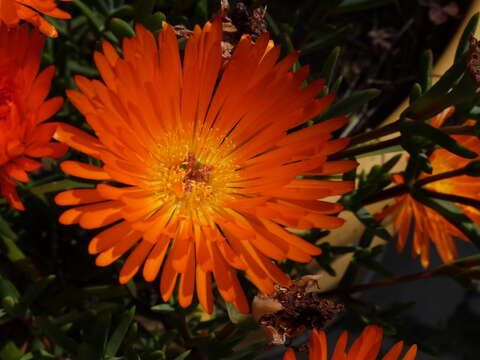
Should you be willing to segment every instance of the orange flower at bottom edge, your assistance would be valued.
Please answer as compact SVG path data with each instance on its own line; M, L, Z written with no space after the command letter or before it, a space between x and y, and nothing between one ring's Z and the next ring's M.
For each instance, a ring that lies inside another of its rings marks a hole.
M383 337L383 329L375 325L370 325L365 328L361 334L355 341L347 353L346 349L348 338L347 330L343 332L337 342L332 356L329 360L376 360L381 348ZM327 360L328 349L326 335L324 331L313 330L309 340L309 360ZM394 345L381 360L398 360L404 345L402 340ZM416 356L417 346L413 344L401 360L414 360ZM296 360L296 356L293 349L288 349L284 355L283 360Z
M167 24L156 38L141 26L137 26L137 36L123 41L123 59L108 42L103 42L103 53L95 53L95 61L104 82L77 77L78 91L68 91L68 97L85 117L96 136L90 135L66 124L60 126L55 138L99 160L101 167L69 160L61 164L63 171L71 175L100 182L95 189L78 189L57 194L56 204L76 206L62 214L59 220L64 224L77 224L87 229L104 228L90 242L88 251L96 256L97 266L109 266L131 249L118 278L125 284L143 267L143 276L148 282L160 277L160 291L164 300L171 298L177 283L180 306L189 306L195 293L206 312L213 311L212 276L222 297L244 313L249 311L249 304L237 277L237 270L245 272L249 280L264 293L273 293L275 283L289 286L290 280L272 260L308 262L322 250L286 229L338 228L344 221L334 215L342 209L341 205L318 200L327 196L342 194L352 190L353 182L306 179L297 176L342 173L357 166L355 161L327 161L327 156L346 147L349 139L329 140L333 131L345 125L347 118L336 118L293 132L288 132L326 110L334 96L315 98L324 87L323 79L301 89L301 85L308 75L308 67L290 71L298 56L295 52L278 62L280 51L264 34L253 44L248 36L242 38L224 69L221 49L222 29L221 20L217 19L202 29L197 25L187 43L182 62L174 30Z
M41 162L34 160L34 158L48 157L58 158L66 154L67 148L64 144L50 141L56 129L56 123L43 123L57 112L63 103L63 99L59 97L45 100L50 88L50 83L55 71L54 67L50 67L38 74L40 62L40 54L44 44L45 37L35 30L31 32L26 24L10 29L0 26L0 195L6 198L13 207L20 210L25 209L16 192L17 182L28 182L29 178L27 173L38 169L42 166Z
M66 11L60 10L57 6L56 0L0 0L0 26L3 23L9 27L15 26L22 20L27 21L40 30L41 32L50 37L57 37L58 35L57 31L54 26L49 23L41 14L55 18L64 19L69 19L72 17ZM71 0L60 0L63 1L73 1Z
M376 219L383 219L387 217L393 217L393 227L399 233L396 248L399 253L404 250L410 231L410 226L414 224L412 251L412 258L420 255L421 263L424 268L429 267L430 241L434 244L443 262L451 262L457 257L458 253L454 238L458 238L468 241L464 234L443 217L432 209L417 201L411 195L407 194L395 198L395 203L376 215ZM426 184L424 188L435 192L456 195L480 200L480 183L477 178L464 175L433 182ZM442 149L436 149L429 158L433 169L432 174L421 174L420 179L430 176L462 168L473 160L460 157ZM480 141L474 136L453 136L460 144L480 154ZM471 220L480 225L480 211L470 206L457 204ZM450 107L432 119L430 124L436 127L440 127L446 119L453 114L454 108ZM393 175L394 183L401 184L405 181L402 175Z

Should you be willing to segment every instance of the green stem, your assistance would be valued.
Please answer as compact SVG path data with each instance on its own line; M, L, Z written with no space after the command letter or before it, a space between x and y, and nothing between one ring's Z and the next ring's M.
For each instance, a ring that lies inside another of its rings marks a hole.
M449 171L431 176L421 179L415 182L414 187L421 187L429 183L442 180L453 177L460 176L465 174L465 168L461 168L455 170Z
M451 201L449 202L457 203L474 207L477 209L480 209L480 201L471 198L460 196L442 193L440 193L433 191L425 189L423 189L423 192L430 197L442 200Z
M381 142L360 147L344 151L334 154L329 157L329 160L337 160L345 158L348 158L367 153L379 150L398 145L400 145L401 137L396 138Z
M366 199L362 202L362 205L366 205L381 201L402 195L408 192L408 188L405 184L400 184L379 192Z
M468 257L451 262L451 263L442 265L432 270L423 272L419 272L412 274L378 281L367 284L358 285L347 288L340 289L336 289L322 293L325 296L350 294L367 290L395 285L399 284L433 277L444 274L448 274L447 270L453 267L464 267L471 268L480 265L480 260L477 255L474 257Z
M350 147L359 144L384 136L400 131L400 120L398 120L386 126L368 132L362 133L352 137L349 145Z
M439 129L446 133L452 135L467 135L476 136L475 131L476 133L476 127L474 126L447 126L449 127L444 127Z

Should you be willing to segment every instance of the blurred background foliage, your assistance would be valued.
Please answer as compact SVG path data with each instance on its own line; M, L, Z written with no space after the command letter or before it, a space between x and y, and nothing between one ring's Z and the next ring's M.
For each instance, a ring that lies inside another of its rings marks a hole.
M91 185L80 183L60 172L57 161L45 160L45 167L35 173L31 182L18 188L28 210L19 213L4 202L0 202L0 360L55 359L223 359L230 360L251 359L265 350L265 339L251 317L241 315L218 298L213 316L206 315L197 305L183 310L173 298L168 304L162 301L155 282L149 285L138 276L124 287L116 283L122 261L106 268L97 268L85 249L93 233L76 226L66 227L56 222L61 210L52 201L53 194L60 190ZM298 0L253 1L243 1L248 11L255 7L263 9L271 37L282 46L284 54L297 50L302 51L298 65L310 65L312 79L327 77L330 92L338 93L337 106L329 115L352 115L349 125L338 136L354 135L379 125L409 93L412 86L427 71L421 65L425 50L430 49L430 62L441 53L456 29L470 2L465 0L448 1L422 0L403 1L387 0ZM60 32L59 39L48 39L43 55L43 65L55 64L58 70L52 86L52 95L63 95L66 89L74 88L73 75L99 77L93 62L93 50L100 50L101 40L109 40L119 49L122 37L134 35L134 22L143 24L156 33L160 30L162 21L192 29L195 24L203 24L219 11L220 2L211 0L74 0L61 6L73 15L72 21L51 20ZM345 175L360 178L360 190L341 200L368 228L355 246L336 246L322 242L324 253L315 259L323 270L334 276L330 263L339 255L353 253L354 259L341 284L344 288L356 284L359 271L366 269L381 279L404 275L388 263L382 262L384 246L369 248L373 237L378 236L388 241L392 238L361 205L365 199L390 184L388 173L399 159L395 158L382 166L374 167L369 173ZM355 329L368 323L381 323L387 330L388 335L419 343L422 350L433 354L437 350L425 338L441 336L437 332L415 323L415 318L403 316L415 305L410 300L400 304L376 304L378 298L363 299L353 296L342 298L350 305L335 327ZM67 102L55 119L87 128L79 113ZM470 315L460 306L449 321L451 333L462 330L463 319L478 318L479 314ZM290 262L281 265L292 276L307 274L309 270L303 265ZM460 281L461 286L469 289L465 296L479 299L475 281ZM462 266L455 266L440 275L460 279ZM328 233L317 230L302 235L313 242ZM250 299L257 293L245 279L243 284ZM448 342L441 342L440 351L450 351ZM71 151L65 158L81 158L80 154ZM238 2L230 1L234 9ZM405 262L415 261L402 257Z

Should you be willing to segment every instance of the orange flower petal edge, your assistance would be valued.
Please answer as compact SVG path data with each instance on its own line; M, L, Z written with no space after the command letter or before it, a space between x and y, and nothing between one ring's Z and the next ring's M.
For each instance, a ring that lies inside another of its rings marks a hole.
M381 348L383 336L383 329L375 325L370 325L365 328L361 334L353 343L348 351L346 350L348 338L348 334L346 331L342 333L337 342L330 360L376 360ZM328 348L326 335L324 331L313 330L310 337L308 346L309 352L309 360L328 360ZM399 360L404 346L402 340L393 346L382 358L382 360ZM401 359L404 360L414 360L417 352L417 345L412 345ZM296 356L293 349L288 349L284 355L283 360L296 360Z
M22 20L30 23L44 34L54 38L58 36L57 30L41 14L55 18L64 19L69 19L72 17L68 13L58 8L56 0L0 0L0 27L2 23L8 27L16 26ZM70 0L60 0L69 2Z
M60 126L55 137L72 147L101 161L104 165L98 166L72 161L62 162L62 169L68 174L87 179L103 181L93 190L73 190L57 194L56 204L77 206L61 214L60 223L77 224L87 229L105 228L92 239L87 250L96 257L97 266L107 266L133 248L122 267L119 278L125 284L143 267L143 276L148 282L160 277L160 291L165 301L171 296L177 283L179 303L186 308L191 302L195 292L203 308L210 313L213 309L212 281L215 280L220 295L243 313L249 312L249 304L237 277L237 270L244 271L251 282L263 292L271 294L275 283L289 286L290 280L272 260L291 260L308 262L322 251L286 229L337 228L344 222L334 215L342 209L340 205L317 200L323 197L342 194L353 189L353 182L298 179L301 174L330 174L355 168L356 162L326 162L327 156L346 147L348 139L330 140L331 132L345 125L347 118L337 118L288 134L288 130L297 127L325 110L333 100L333 96L315 98L324 87L324 81L320 80L305 88L300 87L308 75L307 66L293 73L289 71L299 55L294 53L279 61L280 48L272 43L266 33L253 44L248 36L242 38L224 69L220 44L222 35L221 20L217 19L201 28L197 25L187 43L182 62L175 34L167 23L156 38L141 26L136 26L136 37L123 41L123 57L119 56L110 43L103 42L103 53L95 52L94 59L104 82L77 77L76 82L80 91L68 91L69 99L85 117L96 135L90 135L66 124Z
M61 157L67 152L67 145L51 141L56 128L56 123L43 123L59 110L63 103L63 99L58 97L46 100L55 69L51 66L38 74L40 62L40 55L46 38L35 30L31 32L26 24L12 29L0 26L0 195L6 198L9 203L18 210L24 210L24 207L16 192L17 182L29 182L28 172L39 169L43 164L34 158L48 157L57 158Z
M412 224L414 224L412 252L412 257L420 256L421 265L425 268L429 266L430 242L434 244L443 262L452 262L458 255L455 238L459 238L468 241L464 234L455 227L442 216L430 208L417 201L411 196L407 194L396 198L394 203L375 216L379 219L393 217L393 227L398 232L397 251L401 252L405 247ZM425 188L440 193L453 194L480 200L480 184L477 178L464 175L428 183ZM422 174L420 178L458 169L467 165L472 160L460 157L442 149L438 149L431 154L429 159L432 165L433 171L431 175ZM473 136L453 136L459 143L480 154L480 140ZM446 109L431 120L431 126L440 127L453 113L455 108L451 107ZM474 207L457 204L471 220L480 226L480 211ZM397 183L403 183L403 175L395 175L392 179Z

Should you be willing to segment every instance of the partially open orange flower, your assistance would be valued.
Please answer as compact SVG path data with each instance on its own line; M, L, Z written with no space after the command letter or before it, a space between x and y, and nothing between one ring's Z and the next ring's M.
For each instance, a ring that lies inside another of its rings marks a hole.
M122 59L109 42L103 42L103 54L95 52L95 60L104 82L90 81L82 77L75 79L81 92L69 91L67 96L85 116L96 137L67 125L60 127L56 138L101 161L101 167L67 160L61 167L68 174L101 182L95 189L66 191L56 196L59 205L81 205L63 213L59 221L64 224L78 224L88 229L110 226L94 237L89 246L89 253L98 255L96 264L103 267L110 264L134 247L120 271L120 283L127 283L143 265L143 277L152 282L161 271L160 290L165 301L171 296L178 278L179 303L185 307L191 303L196 283L198 300L208 312L212 312L212 273L221 296L243 312L248 312L248 304L234 269L245 271L249 279L263 292L272 293L274 283L287 285L291 281L270 259L309 262L312 255L320 254L320 249L285 229L338 228L344 220L328 215L337 213L341 206L316 199L351 191L353 182L304 179L297 178L299 174L321 175L343 172L357 166L355 161L326 162L326 156L347 146L348 139L330 141L331 132L343 126L347 119L337 118L288 134L288 130L297 127L326 109L334 97L315 98L324 87L323 79L301 89L308 74L308 67L289 73L299 54L292 54L278 63L280 49L269 41L268 34L261 36L254 45L248 37L243 37L224 70L220 44L222 33L221 23L218 19L202 28L196 27L186 46L182 67L176 36L171 27L165 24L156 41L151 33L138 25L136 37L124 41Z
M402 252L408 239L411 225L414 224L412 253L412 257L420 256L422 266L426 268L429 264L430 242L434 244L443 262L453 261L458 255L457 249L454 238L458 238L468 241L464 234L443 217L432 209L415 200L411 195L407 194L396 198L395 203L376 216L380 219L392 216L394 229L398 232L397 251ZM429 183L423 186L427 189L440 193L463 196L480 200L480 183L477 178L463 175ZM420 178L435 175L465 167L472 160L457 156L443 149L433 151L429 159L433 169L432 174L422 174ZM459 143L480 154L480 141L474 136L453 136ZM457 204L469 218L480 225L480 211L474 207ZM450 107L432 119L430 124L436 127L440 127L446 119L453 114L454 108ZM393 180L398 184L403 184L403 175L393 175Z
M50 37L57 37L58 35L57 31L54 26L49 23L41 14L55 18L64 19L69 19L71 18L70 14L58 8L56 0L0 0L0 25L4 24L10 27L15 26L22 20L27 21L40 30L41 32ZM60 0L63 1L72 1L70 0Z
M55 71L54 67L49 67L39 74L40 54L43 47L45 38L36 31L29 31L27 24L11 29L0 26L0 193L15 209L25 209L16 192L17 181L28 182L29 178L27 173L41 167L42 163L31 158L51 157L58 158L65 154L67 148L64 144L50 142L57 126L53 123L43 123L57 112L63 103L63 98L57 97L44 101L50 90L50 83Z
M366 327L358 338L354 342L347 352L346 348L348 340L348 335L347 330L343 332L337 342L333 353L329 360L376 360L381 348L383 337L383 329L375 325L371 325ZM328 346L325 332L313 330L309 340L309 360L328 360ZM382 358L382 360L398 360L404 345L402 341L395 344ZM416 356L417 346L413 344L403 357L402 360L414 360ZM282 360L296 360L295 352L291 349L288 349Z

